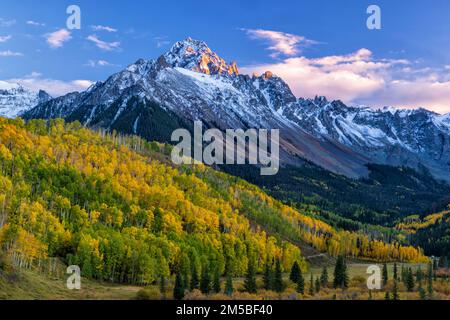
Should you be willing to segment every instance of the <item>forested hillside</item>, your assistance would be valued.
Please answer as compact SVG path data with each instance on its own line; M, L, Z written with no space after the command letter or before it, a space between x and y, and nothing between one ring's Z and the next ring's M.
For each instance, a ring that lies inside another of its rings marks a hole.
M405 231L409 234L410 241L415 244L419 245L425 249L431 255L437 256L442 258L446 258L450 257L450 204L446 210L438 213L426 215L424 216L414 215L407 217L397 224L396 228L400 230Z
M200 165L193 167L174 167L166 160L171 150L169 146L147 142L137 137L88 130L76 122L67 124L62 120L32 120L26 123L22 119L10 120L0 118L0 248L16 266L27 268L45 265L51 257L58 257L68 264L79 264L84 276L121 283L148 284L177 272L184 275L185 282L193 270L209 269L221 274L244 275L251 259L259 273L268 259L280 259L283 270L288 270L296 260L304 270L308 267L297 244L303 243L334 256L344 254L350 257L382 261L394 260L413 262L427 261L419 249L393 242L389 243L371 239L363 234L338 230L308 214L300 212L273 199L258 188L239 179Z

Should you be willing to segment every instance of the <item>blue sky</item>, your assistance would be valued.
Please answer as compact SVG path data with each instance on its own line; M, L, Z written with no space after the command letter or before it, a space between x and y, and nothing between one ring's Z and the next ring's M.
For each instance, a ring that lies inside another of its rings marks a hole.
M204 41L225 60L237 62L243 73L262 72L269 69L285 79L298 96L324 95L350 103L379 106L417 107L424 106L440 112L450 112L450 0L371 1L357 0L225 1L221 2L189 1L108 1L104 0L82 1L47 0L38 3L34 0L2 0L0 14L0 80L15 81L34 88L41 87L56 95L87 86L90 81L102 80L140 58L156 58L169 49L172 44L189 36ZM81 30L66 30L66 9L71 3L81 7ZM375 3L381 8L382 30L370 30L366 27L367 7Z

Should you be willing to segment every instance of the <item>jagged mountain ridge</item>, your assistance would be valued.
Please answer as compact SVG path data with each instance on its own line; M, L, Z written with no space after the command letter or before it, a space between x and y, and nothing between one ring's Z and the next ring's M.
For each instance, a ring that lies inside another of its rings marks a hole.
M208 126L224 130L230 128L257 128L280 129L281 161L285 164L300 164L304 158L334 172L357 178L367 174L366 164L370 162L417 167L423 165L431 170L437 177L450 180L448 165L450 155L449 140L449 117L437 115L427 111L375 111L368 108L349 107L338 101L328 102L325 98L309 99L297 99L283 80L269 72L259 76L240 75L235 63L228 64L208 47L204 42L189 38L175 44L169 52L154 60L141 59L124 70L80 93L73 93L41 104L25 114L25 118L50 118L61 117L71 120L79 120L87 126L116 129L117 123L121 123L120 129L146 137L142 132L153 113L148 111L151 103L159 104L160 110L176 114L176 122L201 120Z
M11 118L14 118L20 115L36 106L41 103L46 102L52 99L52 97L44 91L41 90L37 92L32 91L18 84L12 84L4 81L0 81L0 116Z
M423 109L410 110L390 108L374 109L366 107L350 107L339 101L329 101L324 97L317 97L313 99L299 99L297 105L289 105L281 111L284 116L299 124L308 132L321 139L329 139L341 142L356 151L367 155L376 162L394 165L405 165L413 167L417 167L421 164L426 166L435 176L439 177L448 175L450 160L450 114L442 115Z

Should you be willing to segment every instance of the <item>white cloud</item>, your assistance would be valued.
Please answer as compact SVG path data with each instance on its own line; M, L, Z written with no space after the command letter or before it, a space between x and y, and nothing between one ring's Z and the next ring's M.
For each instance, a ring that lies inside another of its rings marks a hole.
M30 20L25 23L28 25L34 26L36 27L40 27L45 26L45 23L42 23L31 20Z
M112 66L114 65L105 60L89 60L85 65L85 66L92 67L99 67Z
M1 18L0 19L0 27L10 27L16 24L16 20L8 20Z
M93 25L92 27L91 25L92 30L97 31L103 31L110 32L114 33L118 31L118 30L112 27L108 26L97 25Z
M61 29L59 30L45 35L47 40L47 43L53 48L59 48L63 46L64 42L66 42L72 39L71 32L65 29Z
M23 56L23 54L19 52L15 52L8 50L6 51L0 51L0 57L16 57Z
M255 72L260 74L268 70L284 79L290 86L296 96L301 97L313 97L317 95L324 95L331 99L339 99L350 104L364 104L375 107L382 107L388 105L403 108L413 108L424 107L441 113L450 112L450 80L446 77L445 72L440 72L427 68L419 68L415 63L402 59L395 60L383 59L376 59L369 49L361 49L351 54L343 55L328 56L317 58L308 58L303 56L288 58L278 62L244 67L241 71L248 74Z
M88 40L94 43L97 47L106 51L109 51L116 50L120 49L120 42L108 42L100 40L96 35L91 35L87 37L87 41Z
M6 82L14 83L18 83L32 90L36 91L40 90L44 90L54 97L56 97L72 92L79 91L83 91L90 87L94 83L89 80L79 80L67 81L44 78L39 72L34 72L29 75L27 75L22 78L10 79Z
M0 36L0 43L3 43L8 41L13 37L9 35L7 36Z
M266 40L271 44L267 49L273 52L272 57L277 57L281 54L288 56L294 56L300 53L302 48L307 47L313 44L316 44L317 42L308 39L302 36L276 31L267 30L259 29L241 29L244 31L253 39L259 39Z

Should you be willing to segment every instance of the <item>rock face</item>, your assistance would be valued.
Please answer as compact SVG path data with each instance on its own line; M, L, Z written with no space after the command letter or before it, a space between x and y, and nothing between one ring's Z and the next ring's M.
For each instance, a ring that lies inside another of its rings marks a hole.
M41 103L51 100L51 97L44 91L34 92L25 88L18 84L13 84L1 81L0 82L0 116L4 117L13 118L18 116L36 106Z
M376 110L346 106L340 101L329 102L323 96L312 99L297 99L283 80L270 72L257 76L240 75L236 63L228 64L208 47L206 43L188 38L175 44L170 51L155 60L139 60L124 70L80 93L73 93L41 104L24 114L28 118L50 118L61 117L71 120L78 120L89 126L120 130L127 133L135 133L151 139L156 137L149 134L149 125L156 126L164 123L171 128L176 125L187 125L196 120L202 120L206 126L222 129L253 128L280 129L281 164L300 165L306 159L334 172L357 178L367 174L366 164L370 162L417 167L426 166L439 178L450 180L449 157L450 117L438 115L425 110L398 110L390 109Z

